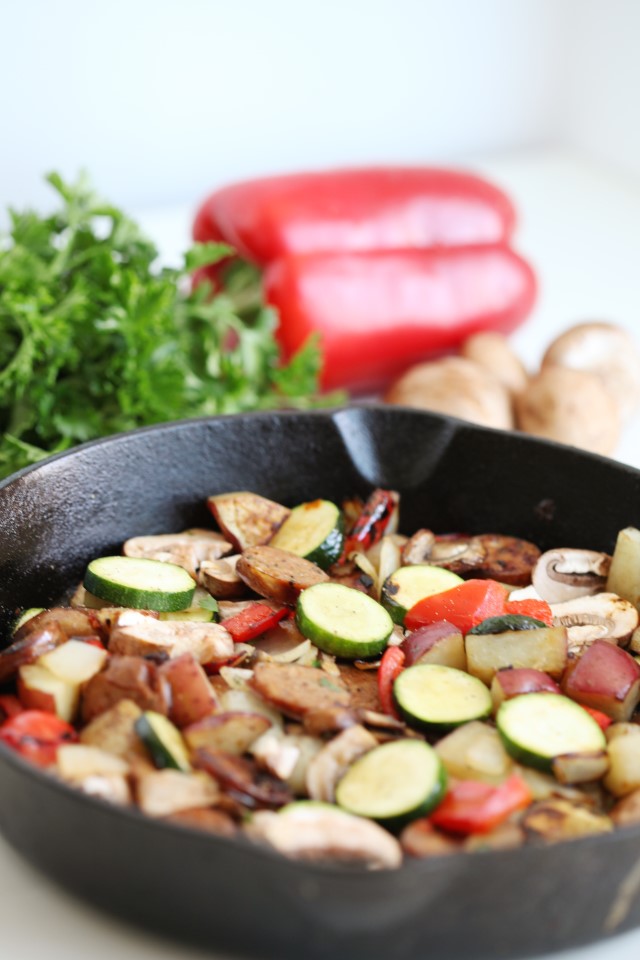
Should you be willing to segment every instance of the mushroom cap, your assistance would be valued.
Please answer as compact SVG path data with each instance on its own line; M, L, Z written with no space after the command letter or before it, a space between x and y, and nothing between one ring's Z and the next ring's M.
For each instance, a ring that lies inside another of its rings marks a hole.
M614 324L603 322L586 322L574 326L562 334L550 344L542 360L542 367L561 366L592 373L600 378L605 387L618 404L622 419L627 420L637 408L640 401L640 350L632 335L626 330Z
M532 572L532 584L539 596L550 604L563 602L579 597L592 595L604 590L612 557L607 554L594 551L571 548L557 548L544 552L538 560Z
M526 369L511 347L506 337L497 331L485 331L474 334L461 345L461 356L478 364L484 368L512 394L517 394L525 388L529 379Z
M608 455L614 451L620 436L620 413L616 402L603 385L602 381L593 374L558 366L545 366L530 383L527 389L517 397L515 402L518 425L525 432L585 449L597 453Z
M411 368L390 387L385 396L387 403L411 406L458 417L480 425L509 430L513 427L510 398L506 389L479 364L461 357L448 357L437 361L420 364Z
M605 640L619 645L625 643L637 627L639 618L638 612L632 604L613 593L604 592L595 595L579 597L556 604L551 604L554 626L566 626L567 632L569 653L581 654L583 650L597 640Z

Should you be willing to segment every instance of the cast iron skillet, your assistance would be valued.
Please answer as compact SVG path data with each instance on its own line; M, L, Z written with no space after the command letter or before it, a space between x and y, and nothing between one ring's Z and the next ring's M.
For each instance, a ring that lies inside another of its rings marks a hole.
M417 960L424 957L509 957L578 945L640 923L640 828L558 845L411 862L398 871L373 872L292 862L243 840L218 838L151 821L132 811L116 809L66 788L0 747L0 830L30 861L82 897L158 931L220 949L264 957L357 960ZM480 429L446 418L400 409L361 407L332 412L265 414L184 422L135 432L88 445L24 472L0 487L0 613L5 630L16 607L52 604L80 580L87 560L119 549L124 538L210 523L203 503L209 493L248 488L290 505L312 498L364 494L376 484L401 491L403 527L521 535L545 548L562 545L612 550L618 528L639 522L640 473L606 460L528 438Z

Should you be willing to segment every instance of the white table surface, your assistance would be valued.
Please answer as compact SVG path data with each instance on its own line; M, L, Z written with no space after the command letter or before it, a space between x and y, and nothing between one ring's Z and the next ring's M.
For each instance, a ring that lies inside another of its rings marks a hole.
M548 342L562 329L584 319L616 320L640 337L640 184L595 168L576 157L554 151L512 154L474 164L475 168L496 180L513 195L521 215L516 245L532 261L541 281L541 296L532 317L514 337L514 345L530 369L534 370ZM198 960L227 960L222 954L198 951L159 940L100 913L74 899L24 863L0 838L0 924L3 960L112 960ZM191 210L187 207L138 212L139 220L158 244L166 259L172 262L188 243ZM636 960L640 950L640 930L592 946L562 954L568 960ZM640 416L626 430L616 455L621 461L640 467ZM640 516L630 515L629 522L640 525Z

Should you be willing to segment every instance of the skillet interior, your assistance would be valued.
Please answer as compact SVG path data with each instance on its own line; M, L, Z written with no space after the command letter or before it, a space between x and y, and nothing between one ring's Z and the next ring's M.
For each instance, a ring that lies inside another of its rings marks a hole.
M444 417L385 407L359 407L328 413L259 414L165 425L91 444L25 472L0 487L0 618L4 633L17 607L52 604L80 579L89 558L117 550L126 537L210 523L203 503L209 493L248 488L288 504L318 497L337 499L381 484L401 492L401 527L520 535L545 547L565 545L611 550L619 527L639 523L640 473L607 460L525 437L483 430ZM65 788L2 750L0 754L0 830L32 861L82 896L154 928L219 948L272 957L417 958L432 952L437 956L512 956L575 945L640 923L640 829L560 845L411 863L398 872L368 874L289 862L243 842L213 838L151 822L133 812L116 810Z

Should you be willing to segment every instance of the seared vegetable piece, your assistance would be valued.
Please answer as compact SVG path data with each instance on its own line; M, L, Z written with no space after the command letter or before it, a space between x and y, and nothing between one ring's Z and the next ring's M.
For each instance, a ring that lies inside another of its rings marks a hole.
M551 843L591 835L610 832L614 827L610 817L592 811L583 806L561 798L553 798L533 804L524 814L522 823L528 838Z
M234 648L232 638L222 624L174 621L176 622L162 622L137 611L122 611L119 616L111 632L109 643L109 652L130 656L146 656L159 654L174 658L186 653L192 653L200 663L220 663L229 660L233 655Z
M138 735L135 729L135 724L142 712L137 703L129 699L122 699L105 711L100 713L80 731L80 741L84 744L94 746L113 754L127 758L142 755L142 748Z
M640 700L640 666L632 656L614 644L599 639L586 649L578 660L570 664L562 683L564 692L574 700L583 705L603 712L614 720L619 721L629 720Z
M405 654L401 647L394 646L386 649L382 657L378 670L378 693L381 707L383 712L395 718L400 719L393 697L393 684L405 667Z
M435 829L428 818L421 818L410 823L403 829L399 839L404 853L415 858L426 858L446 855L461 851L460 841L444 834Z
M236 795L240 801L250 807L279 807L293 800L293 796L285 783L259 769L256 763L245 758L221 752L217 752L205 747L200 747L194 751L194 764L211 775L225 789Z
M40 710L26 710L5 721L0 727L0 740L5 744L38 766L45 767L54 763L60 744L77 742L77 734L74 728L54 714Z
M79 685L62 679L38 663L22 666L18 672L18 695L23 706L28 709L43 710L54 713L63 720L67 722L72 722L76 715L79 698Z
M170 690L167 682L159 673L155 665L139 657L119 656L112 656L104 671L90 679L82 691L82 718L86 724L112 707L120 701L125 699L133 701L143 710L150 710L167 714L170 702Z
M214 561L206 561L201 564L198 574L199 583L216 599L225 600L239 599L247 594L247 586L237 573L237 564L240 554Z
M255 814L246 828L247 834L254 840L268 843L284 855L295 859L310 860L324 860L363 864L372 869L396 868L400 865L402 857L400 845L386 830L368 820L354 816L325 804L298 802L277 813L262 811Z
M33 607L24 610L16 619L13 625L12 631L14 634L25 624L30 620L39 614L45 612L45 608L37 607Z
M328 576L316 565L285 551L268 546L257 546L246 549L237 564L237 572L250 588L261 595L283 604L294 605L300 593L313 585L328 581Z
M535 669L546 673L555 679L560 679L567 663L567 641L566 630L562 627L545 628L526 630L489 635L466 634L465 643L468 672L490 686L494 676L498 671L509 667Z
M492 786L484 782L464 780L451 786L442 802L430 817L433 825L450 833L466 835L487 833L502 823L514 813L528 806L532 800L531 792L525 782L517 774L513 774L499 786Z
M189 607L197 584L183 568L174 564L154 560L112 556L99 558L89 564L85 573L84 587L95 595L116 605L160 611L177 611Z
M361 725L355 725L341 732L322 748L311 761L307 769L306 781L309 797L313 800L331 803L335 801L336 786L352 764L369 751L377 747L378 743L374 736Z
M82 611L66 607L55 607L47 609L25 622L14 634L14 642L19 642L27 636L48 628L55 630L57 628L64 634L66 639L73 637L89 636L96 633L97 620L93 612L86 610Z
M70 683L80 684L88 680L102 669L108 657L107 651L103 647L78 640L71 639L45 654L39 658L38 664L50 670L53 674Z
M167 717L152 711L145 711L138 719L135 724L136 732L148 750L157 768L172 768L187 772L191 770L188 754L183 737L178 730Z
M161 621L173 622L206 623L217 622L218 618L213 607L193 606L181 611L169 612L161 612L157 618ZM215 602L212 597L212 603Z
M348 707L350 703L349 693L341 678L329 676L323 670L291 664L279 664L268 662L256 663L252 683L253 688L266 700L288 715L299 717L311 711Z
M419 664L403 671L396 679L394 685L394 696L399 712L409 725L421 729L436 731L448 730L470 721L484 718L491 713L492 703L489 691L479 680L460 670L435 664Z
M495 712L499 708L502 702L515 696L538 692L561 693L561 689L549 675L540 670L527 668L503 668L496 673L491 684L491 692Z
M58 748L56 763L57 770L62 778L72 781L81 781L88 777L114 774L127 775L129 771L129 764L119 756L97 747L78 743L76 744L65 744Z
M200 772L191 773L174 769L165 769L157 771L148 771L138 778L137 789L138 803L143 812L152 817L165 817L178 812L214 804L220 799L220 791L214 780Z
M310 587L302 593L297 604L296 619L300 632L322 651L349 659L356 659L376 656L383 651L393 630L393 622L383 607L370 597L354 589L336 583L321 583Z
M539 596L550 603L561 603L578 597L592 595L604 590L611 561L607 554L587 550L558 548L546 552L540 556L532 572L532 584Z
M410 820L426 815L438 805L445 795L447 779L445 770L438 756L430 746L421 740L402 739L379 746L367 753L353 764L337 785L335 796L338 805L349 812L383 822L388 826L398 827Z
M595 721L577 704L563 696L552 693L532 693L504 701L497 714L497 727L507 752L519 762L546 771L551 771L553 761L556 757L570 753L597 752L605 748L606 742L603 732Z
M348 556L352 551L366 551L378 543L384 534L393 532L397 515L399 497L396 492L378 488L372 492L363 507L353 526L349 532L344 545L344 555Z
M176 534L165 534L132 538L126 541L123 547L123 554L128 557L150 559L173 563L184 568L194 580L201 565L204 561L214 561L232 551L232 544L225 540L219 533L204 529L195 528Z
M202 719L183 730L183 735L187 743L192 750L202 747L207 747L214 751L237 755L244 754L255 741L271 727L270 719L260 714L245 712L223 712Z
M334 503L324 500L316 500L295 507L270 542L271 546L287 551L315 563L323 569L328 569L341 555L344 541L343 530L344 526L341 511Z
M602 750L589 753L564 754L555 758L552 763L552 770L554 775L560 783L567 784L587 783L601 779L606 773L609 767L609 760L606 750Z
M472 635L488 635L498 634L510 631L517 631L544 628L548 625L544 622L530 616L511 614L506 614L487 618L474 626L468 633Z
M606 589L630 602L640 611L640 530L634 527L628 527L619 532L609 572Z
M507 588L497 582L474 579L462 583L452 588L425 598L419 601L410 609L405 618L404 623L406 629L414 630L425 625L445 620L455 626L465 635L471 628L488 617L502 614L507 596Z
M513 762L507 753L496 729L488 724L478 721L472 721L457 728L437 742L435 749L443 762L448 773L451 777L462 780L479 780L492 784L502 783L513 770Z
M382 586L381 602L389 612L395 623L403 624L407 613L417 603L424 598L448 590L462 582L461 578L455 574L438 566L422 565L402 566L389 577Z
M171 702L169 718L179 728L195 723L214 712L217 706L217 700L205 672L193 654L187 653L169 661L159 667L159 674L167 680L171 691Z
M610 813L611 818L616 826L625 826L640 823L640 789L636 789L615 804Z
M441 621L416 629L404 639L401 648L405 652L407 666L412 666L418 663L435 663L466 671L466 657L463 637L459 629L446 621Z
M290 611L285 607L276 609L266 604L257 602L250 605L237 614L225 619L224 627L231 635L235 643L246 643L257 638L279 623Z
M617 736L608 743L609 769L604 780L604 784L607 790L616 797L622 797L640 788L640 737L633 735Z
M290 511L278 503L252 493L240 491L208 497L207 504L224 535L230 540L237 551L243 551L250 547L267 543L272 537L289 515Z
M231 817L221 810L204 807L194 807L196 808L178 810L165 816L167 822L188 828L201 830L221 836L232 836L238 833L238 828Z
M21 667L34 663L40 656L66 642L67 637L58 624L54 623L49 624L25 634L23 631L29 626L30 620L17 632L21 635L7 648L0 653L0 684L4 684L13 678Z

